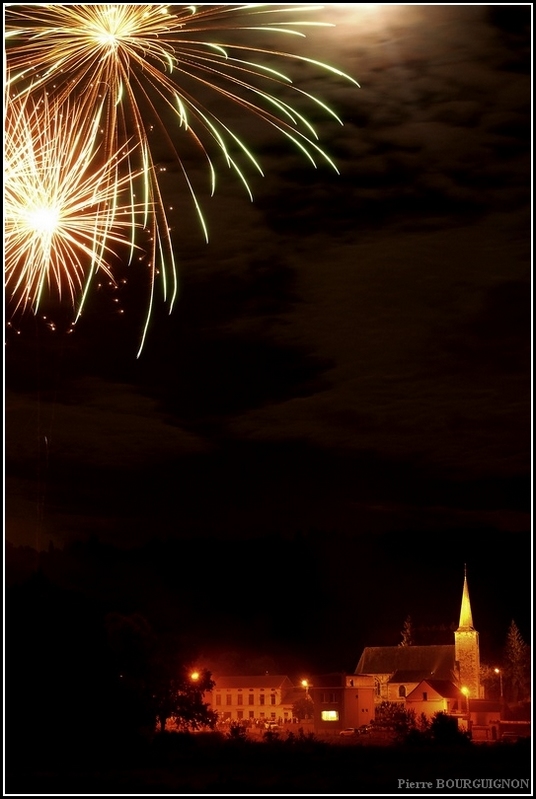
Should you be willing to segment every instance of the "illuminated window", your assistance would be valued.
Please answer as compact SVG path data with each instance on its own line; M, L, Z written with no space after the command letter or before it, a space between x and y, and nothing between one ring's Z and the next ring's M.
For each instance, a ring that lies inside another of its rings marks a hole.
M222 698L221 695L216 695L216 699L215 703L217 706L221 706L222 702Z
M322 710L321 713L321 717L323 721L339 721L339 715L338 711L334 710Z

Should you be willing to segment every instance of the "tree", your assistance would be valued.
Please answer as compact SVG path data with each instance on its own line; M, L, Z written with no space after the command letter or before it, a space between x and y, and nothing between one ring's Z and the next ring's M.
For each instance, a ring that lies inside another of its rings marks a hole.
M409 730L416 727L415 710L406 709L400 702L391 702L384 700L375 708L375 722L377 726L387 728L395 731L398 737L402 739L406 736Z
M153 673L151 684L154 712L157 721L161 732L165 731L167 719L171 720L178 729L185 730L198 729L204 726L214 728L217 721L217 713L209 708L208 704L203 701L204 693L213 689L215 683L212 679L211 673L207 670L196 672L195 676L187 669L178 665L171 665L176 660L171 658L166 662L160 662Z
M310 695L302 696L294 702L292 711L294 716L300 720L313 718L314 712L314 705Z
M177 642L166 640L154 632L146 619L138 613L128 616L111 612L106 618L108 641L118 682L117 700L121 713L116 715L122 725L127 718L133 727L165 730L168 719L172 720L179 729L196 729L203 726L215 727L217 715L203 701L204 693L213 689L214 683L208 670L198 671L193 678L192 671L184 665L188 658L180 650Z
M500 693L500 680L499 671L496 671L497 667L481 663L480 668L480 683L484 686L486 698L495 697L499 697Z
M526 698L530 692L529 688L530 684L530 665L529 648L525 643L517 626L514 620L512 620L507 634L506 646L505 649L506 675L509 691L511 701L516 702Z
M402 639L399 645L400 647L413 645L413 627L411 617L412 616L408 615L405 620L401 632Z
M459 744L464 745L468 744L470 740L468 734L459 729L457 719L442 711L434 713L430 728L430 735L433 742L439 745L446 745Z

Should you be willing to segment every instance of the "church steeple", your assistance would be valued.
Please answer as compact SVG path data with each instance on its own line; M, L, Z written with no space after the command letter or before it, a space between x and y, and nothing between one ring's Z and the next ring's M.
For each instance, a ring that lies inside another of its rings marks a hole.
M474 629L471 609L467 579L467 573L466 566L464 566L464 580L460 618L458 630L463 631L475 630Z
M454 634L455 642L455 659L457 664L460 686L467 688L470 697L476 699L480 698L480 680L479 633L474 629L468 588L466 567L464 567L464 579L459 626Z

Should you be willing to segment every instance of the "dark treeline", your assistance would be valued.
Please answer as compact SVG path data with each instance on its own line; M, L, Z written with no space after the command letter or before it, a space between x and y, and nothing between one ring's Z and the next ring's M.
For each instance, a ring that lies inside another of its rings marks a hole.
M417 793L407 788L415 781L428 782L417 792L435 795L441 792L456 793L452 790L444 791L448 780L476 781L469 794L527 794L530 776L530 741L526 739L514 745L496 744L488 746L422 746L400 745L388 748L369 746L338 746L306 737L259 743L230 739L220 734L204 733L197 735L164 733L157 736L149 743L130 742L128 746L111 745L97 760L85 739L74 734L72 747L58 753L47 762L36 763L29 748L25 751L29 761L22 767L8 769L6 787L10 793L57 795L96 794L112 795L179 794L204 794L361 795L393 795L400 791L400 780L409 796Z

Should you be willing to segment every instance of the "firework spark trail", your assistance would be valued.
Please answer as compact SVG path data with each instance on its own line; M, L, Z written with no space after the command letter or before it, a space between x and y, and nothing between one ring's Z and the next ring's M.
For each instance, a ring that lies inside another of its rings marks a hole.
M185 181L206 238L208 234L202 211L177 141L184 134L198 147L209 168L211 194L215 189L217 171L212 156L213 148L236 174L252 198L247 175L248 167L263 174L261 165L242 138L214 110L217 99L222 98L263 120L283 135L316 167L318 157L337 169L328 154L319 146L316 130L296 105L282 98L288 90L301 100L310 101L341 123L336 114L319 99L295 86L290 78L271 65L277 61L306 63L358 84L340 70L307 57L249 44L250 35L304 36L301 27L330 25L326 23L289 19L289 14L311 12L322 6L218 5L187 6L110 4L88 5L16 4L6 9L7 59L15 90L24 93L28 88L42 86L61 100L71 96L88 111L103 104L102 131L106 153L117 152L127 137L132 136L137 145L137 158L132 167L143 171L144 225L149 226L152 249L148 262L151 272L149 305L140 350L143 345L151 313L156 278L159 274L164 296L172 310L177 291L177 275L168 217L150 142L152 126L146 120L150 115ZM239 38L233 44L213 39L222 32ZM163 113L171 114L176 126L172 131L162 120Z
M123 206L119 204L122 190L131 183L131 174L121 176L121 167L132 152L127 148L98 164L97 132L101 121L99 108L89 121L81 109L32 94L16 99L5 97L4 145L4 219L6 288L14 309L30 307L36 312L45 292L68 295L79 316L92 277L100 269L113 279L109 261L114 253L113 245L126 246L136 222L133 218L137 209L129 202Z

